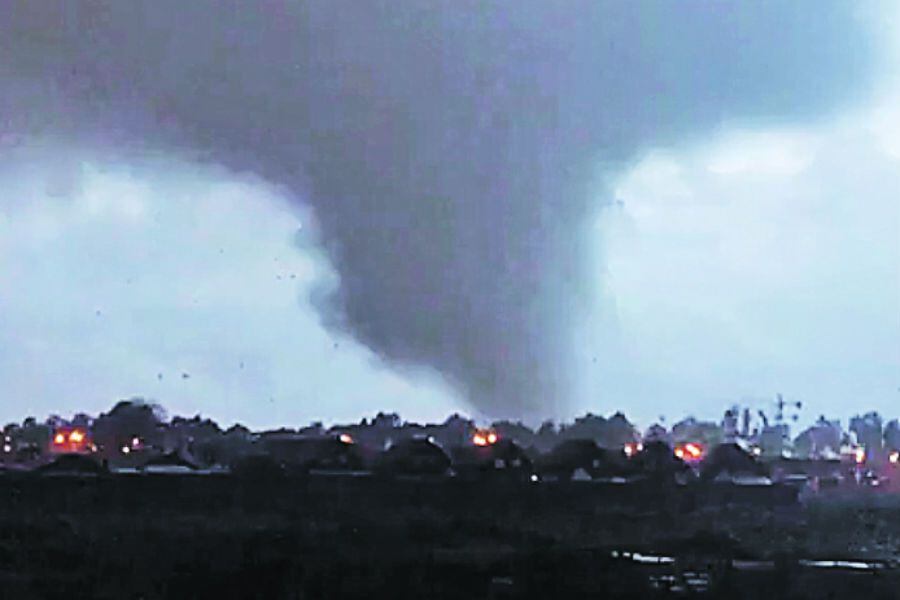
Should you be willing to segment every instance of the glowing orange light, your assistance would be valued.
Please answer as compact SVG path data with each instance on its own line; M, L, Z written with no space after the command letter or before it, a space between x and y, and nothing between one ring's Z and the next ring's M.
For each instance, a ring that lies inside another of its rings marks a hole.
M486 446L495 444L500 439L496 432L486 429L477 429L472 438L473 444L477 446Z
M350 444L354 443L353 438L349 434L343 433L339 436L340 443L341 442L345 444Z
M698 461L704 456L704 449L702 445L690 442L685 444L677 446L675 450L675 455L680 459L688 461Z
M65 435L62 433L57 433L54 438L54 443L58 445L64 444L66 440Z
M627 457L631 457L643 450L643 444L636 442L625 443L624 452Z
M854 453L854 459L857 464L863 464L866 459L866 453L864 448L857 448Z
M69 441L75 443L79 443L83 441L85 436L82 431L76 429L72 431L69 435Z

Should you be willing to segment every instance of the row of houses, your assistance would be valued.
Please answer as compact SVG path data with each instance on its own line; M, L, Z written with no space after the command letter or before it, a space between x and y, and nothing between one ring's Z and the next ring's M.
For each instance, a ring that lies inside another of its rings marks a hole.
M250 436L240 451L199 457L186 449L167 450L142 444L136 439L125 455L129 460L112 463L98 453L89 433L70 429L62 432L57 457L36 468L39 473L55 474L67 472L137 474L203 474L230 473L241 477L260 478L299 475L342 475L509 480L537 482L586 481L620 484L649 480L659 485L724 484L755 487L782 484L813 491L864 485L896 490L900 466L892 462L878 474L856 460L788 459L764 460L737 442L725 442L709 448L698 441L672 445L658 438L626 443L619 449L603 448L591 439L567 439L548 451L525 447L491 429L477 429L459 444L443 445L431 436L413 435L393 441L384 448L360 442L347 432L268 432Z
M249 475L256 473L391 473L415 476L498 477L544 481L574 480L619 482L645 478L681 482L717 480L759 485L780 481L814 488L844 485L890 488L900 464L900 452L891 448L889 435L877 449L873 440L881 434L881 428L865 427L875 420L869 415L852 426L869 445L843 445L838 453L821 451L845 440L834 434L833 422L823 421L807 432L815 451L796 456L763 448L764 435L741 435L731 410L720 426L686 419L668 430L655 424L642 435L620 412L607 418L589 414L562 428L546 424L535 431L521 424L501 421L483 429L457 413L439 424L402 423L398 415L380 413L370 420L327 428L318 423L298 430L284 429L254 432L238 425L225 430L209 419L176 417L168 421L161 408L136 401L123 401L95 419L81 414L70 420L52 419L41 425L6 426L3 463L7 470L46 468L58 458L81 454L109 471L122 473L171 472L216 473L229 471Z

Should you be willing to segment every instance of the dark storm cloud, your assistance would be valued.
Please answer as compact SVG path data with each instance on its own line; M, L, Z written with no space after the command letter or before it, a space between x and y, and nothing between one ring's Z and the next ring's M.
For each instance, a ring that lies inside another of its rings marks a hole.
M863 82L870 56L867 33L848 2L567 2L383 1L80 1L23 1L2 4L0 35L6 135L34 130L81 138L123 152L143 145L176 149L284 184L315 209L324 245L340 276L340 285L318 301L327 323L350 332L395 364L430 364L459 386L474 405L490 414L546 415L566 403L572 333L584 309L594 303L591 216L604 200L597 166L615 167L632 159L640 149L686 136L697 136L724 119L760 116L807 118L848 100Z

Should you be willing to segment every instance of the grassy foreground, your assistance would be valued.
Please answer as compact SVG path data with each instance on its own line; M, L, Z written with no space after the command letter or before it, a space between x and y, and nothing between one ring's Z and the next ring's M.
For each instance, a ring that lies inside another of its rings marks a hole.
M820 502L805 506L777 502L710 502L713 492L646 486L607 486L574 482L554 484L460 482L451 480L417 481L316 477L250 482L223 476L125 476L91 479L20 477L4 477L0 517L0 590L8 598L439 598L666 597L685 594L747 598L836 598L865 593L869 598L894 597L900 578L890 566L876 570L816 570L800 566L799 558L892 559L900 547L900 503L890 499ZM621 556L622 551L669 556L677 560L660 565ZM751 560L761 567L735 568Z

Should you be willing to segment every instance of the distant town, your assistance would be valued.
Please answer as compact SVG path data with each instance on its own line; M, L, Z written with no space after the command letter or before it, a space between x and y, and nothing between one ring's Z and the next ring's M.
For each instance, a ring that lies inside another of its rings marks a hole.
M546 422L536 429L505 419L484 426L456 413L437 425L405 422L398 414L380 413L357 423L327 427L317 422L302 428L253 431L238 424L223 430L215 421L200 416L168 418L163 407L137 399L121 401L99 416L77 414L68 419L55 415L41 422L32 417L3 427L2 469L7 472L98 474L233 474L251 476L303 474L352 475L388 474L423 477L502 477L532 481L587 480L623 483L639 479L664 477L683 485L697 479L755 486L789 485L801 493L815 493L827 489L900 489L900 423L871 412L851 418L846 429L837 421L821 417L811 426L791 437L792 408L800 408L778 398L774 415L739 407L728 408L719 423L686 418L668 428L658 423L641 432L620 411L608 417L588 413L570 423Z
M659 422L642 431L620 412L607 416L587 414L567 423L545 422L536 429L511 420L483 424L456 413L437 424L418 424L384 411L355 423L253 431L238 424L224 429L208 417L169 416L161 406L138 399L122 400L102 414L26 420L5 426L0 476L5 489L0 550L16 561L0 579L4 590L17 597L52 597L34 590L91 590L85 597L122 597L107 590L140 588L144 597L398 597L398 573L414 573L416 597L443 589L435 598L585 597L601 589L609 597L708 597L753 598L890 597L900 584L900 426L872 412L853 417L846 426L823 417L792 437L798 406L776 398L772 412L730 406L718 422L686 418L668 427ZM138 572L133 583L105 574ZM67 557L63 560L35 561L34 556Z

